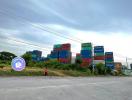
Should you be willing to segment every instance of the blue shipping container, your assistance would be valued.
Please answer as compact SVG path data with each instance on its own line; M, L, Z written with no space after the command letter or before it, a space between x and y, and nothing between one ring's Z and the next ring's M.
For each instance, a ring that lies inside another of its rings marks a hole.
M59 57L55 55L51 55L51 58L57 58Z
M60 50L59 55L69 55L71 53L69 51L65 50L61 51Z
M86 55L81 55L82 58L92 58L92 55L90 54L84 54Z
M94 46L94 49L103 49L105 47L103 46Z
M84 58L91 58L92 56L92 51L88 50L81 50L81 57Z
M107 66L108 68L113 69L114 69L114 66Z
M71 56L71 52L70 52L66 50L63 50L59 52L59 58L69 58Z
M105 55L113 55L113 52L105 52Z
M104 49L99 49L101 50L94 50L94 53L104 53Z
M59 58L69 58L71 56L67 55L59 55Z
M104 64L107 66L105 67L108 67L112 69L114 69L114 64L108 63Z
M58 58L59 56L59 52L51 52L51 58Z
M81 54L92 54L92 51L90 50L81 50Z
M114 60L113 57L111 58L105 58L105 61L113 61Z

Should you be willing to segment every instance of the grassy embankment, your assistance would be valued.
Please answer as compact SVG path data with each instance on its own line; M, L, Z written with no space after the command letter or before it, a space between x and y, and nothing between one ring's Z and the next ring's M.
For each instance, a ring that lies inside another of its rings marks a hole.
M43 75L44 71L43 73L43 68L35 67L27 67L22 71L18 72L13 70L11 67L12 66L6 65L0 65L0 76L43 76L44 74ZM80 71L82 70L65 70L57 69L49 68L48 71L48 76L62 76L60 77L69 76L75 76L73 77L82 76L91 76L92 75L90 71L91 70Z

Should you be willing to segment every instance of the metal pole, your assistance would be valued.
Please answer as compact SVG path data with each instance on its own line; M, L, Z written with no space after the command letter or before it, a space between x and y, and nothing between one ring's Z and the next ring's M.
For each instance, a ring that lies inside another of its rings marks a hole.
M94 51L92 46L92 68L94 74ZM93 47L93 44L92 45Z
M126 61L127 67L128 69L128 60L126 56Z

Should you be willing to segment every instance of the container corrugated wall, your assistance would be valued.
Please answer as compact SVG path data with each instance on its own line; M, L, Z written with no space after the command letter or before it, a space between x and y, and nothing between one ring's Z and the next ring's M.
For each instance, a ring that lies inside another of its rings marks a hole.
M94 61L93 62L95 65L101 63L105 64L104 58L105 60L104 51L104 46L94 46Z
M82 62L81 66L83 67L87 67L91 65L92 65L92 44L90 43L82 43L81 46L81 58Z
M105 52L105 66L111 69L114 69L114 61L113 52Z
M75 61L76 63L80 63L82 60L81 55L82 54L78 53L76 55Z
M71 54L72 56L71 51L71 44L67 43L68 44L58 44L54 45L53 51L52 51L50 55L51 59L56 59L61 63L67 63L65 64L71 63Z
M32 58L32 61L40 61L41 59L42 53L43 52L38 50L35 50L27 52L27 53L31 54Z

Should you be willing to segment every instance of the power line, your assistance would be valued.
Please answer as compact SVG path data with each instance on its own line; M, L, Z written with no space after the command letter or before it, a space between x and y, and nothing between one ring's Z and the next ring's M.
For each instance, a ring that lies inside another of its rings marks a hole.
M74 39L73 37L71 38L72 37L68 37L68 35L64 35L61 33L56 32L50 29L49 31L49 29L45 29L45 28L49 28L44 26L45 25L41 26L43 25L37 25L39 24L36 25L31 23L28 19L24 17L19 15L15 16L12 16L12 14L8 15L8 14L2 11L0 12L9 16L15 17L19 18L18 17L23 20L26 21L26 22L34 27L42 30L49 33L60 37L63 38L74 41L75 42L81 43L82 42L78 39ZM25 24L23 21L21 22L24 24ZM20 23L20 20L19 21ZM62 34L62 35L61 36L61 34Z
M33 44L26 42L18 40L16 40L11 38L7 38L5 39L9 39L15 42L16 42L28 45L40 48L47 51L51 51L53 49L49 48L45 48L41 46L34 44ZM72 52L70 53L76 54L76 52ZM1 39L2 39L2 38L1 37Z
M48 49L35 44L28 43L23 41L13 39L8 37L8 38L5 39L9 39L15 42L16 42L28 45L41 48L41 49L45 50L49 50L51 48L48 48Z
M33 26L33 27L37 28L60 37L62 38L68 39L76 42L81 43L82 40L68 37L68 35L66 36L63 35L62 37L61 33L58 32L55 32L53 29L47 27L46 25L45 26L42 25L37 25L37 26L33 24L29 20L27 20L28 19L22 16L19 15L17 15L17 19L18 17L20 18ZM2 11L3 14L9 15L8 14ZM122 56L124 58L125 56L119 55ZM25 22L21 22L25 24ZM15 16L12 16L12 17L15 17ZM97 44L94 44L94 45L97 45ZM46 30L45 28L47 28ZM8 10L7 10L8 11ZM46 27L45 26L46 26ZM49 30L50 29L50 30ZM114 53L115 54L115 53Z

